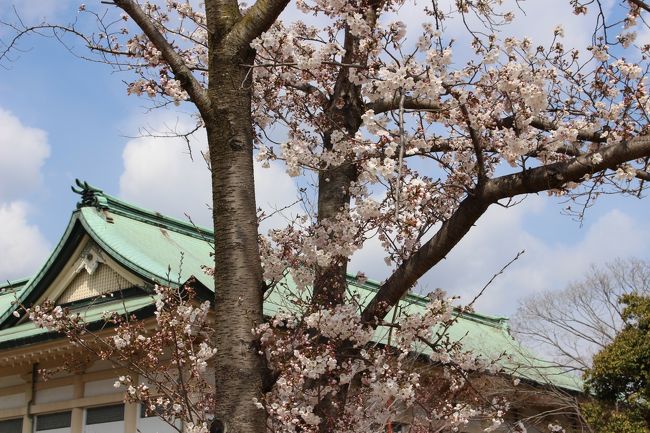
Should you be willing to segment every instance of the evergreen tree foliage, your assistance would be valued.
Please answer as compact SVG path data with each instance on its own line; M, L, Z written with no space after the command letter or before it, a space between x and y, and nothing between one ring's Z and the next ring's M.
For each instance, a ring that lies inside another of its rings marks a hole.
M586 377L587 390L595 396L597 400L585 404L583 409L585 416L596 432L601 433L650 433L650 297L633 294L621 296L619 302L625 306L623 313L625 325L622 331L615 337L614 341L594 357L592 368L588 370Z

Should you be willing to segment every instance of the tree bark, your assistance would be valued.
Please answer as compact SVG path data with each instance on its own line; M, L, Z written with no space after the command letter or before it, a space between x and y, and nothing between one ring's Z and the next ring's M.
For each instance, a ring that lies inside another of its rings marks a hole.
M234 53L227 51L233 47L221 43L223 32L214 31L210 46L210 66L208 94L214 113L214 121L206 124L212 173L213 211L215 239L215 311L217 322L215 329L215 346L218 350L215 360L215 372L217 388L216 416L230 433L259 433L265 431L265 415L254 404L254 398L260 398L262 391L263 361L257 352L254 335L250 330L263 321L262 296L262 272L258 242L258 234L253 169L253 135L251 115L251 77L248 67L254 60L254 51L247 46Z

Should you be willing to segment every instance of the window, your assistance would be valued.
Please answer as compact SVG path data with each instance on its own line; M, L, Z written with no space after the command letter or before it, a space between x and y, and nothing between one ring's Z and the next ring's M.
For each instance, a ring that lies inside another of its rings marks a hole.
M43 431L59 429L69 428L71 424L71 412L70 411L66 412L62 412L40 415L36 416L36 431Z
M86 409L86 425L90 425L113 422L122 421L124 420L124 404L119 404L117 405L105 406Z
M22 429L23 418L18 418L16 419L12 419L8 420L0 421L0 433L11 433L20 432Z

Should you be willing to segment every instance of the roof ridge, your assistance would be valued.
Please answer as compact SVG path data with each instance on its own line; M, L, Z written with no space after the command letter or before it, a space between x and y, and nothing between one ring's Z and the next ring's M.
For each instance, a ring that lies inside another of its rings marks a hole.
M143 208L130 203L108 194L102 190L76 178L76 184L79 188L72 187L72 191L82 196L81 201L77 204L77 208L88 207L94 207L100 210L111 212L133 219L148 223L183 234L203 240L206 240L206 236L213 236L214 232L210 229L196 224L173 217L165 215L159 212Z
M496 328L508 330L508 318L501 316L493 316L481 313L470 311L460 311L455 308L455 313L469 320ZM356 276L348 273L347 280L363 288L374 292L378 291L381 284L379 281L368 279L366 279L362 284ZM430 298L414 293L407 293L403 299L412 303L422 306L424 306L430 302Z

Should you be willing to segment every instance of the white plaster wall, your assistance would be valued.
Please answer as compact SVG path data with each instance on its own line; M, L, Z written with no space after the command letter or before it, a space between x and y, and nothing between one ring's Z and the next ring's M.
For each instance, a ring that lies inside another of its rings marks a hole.
M174 433L178 431L176 430L160 418L158 417L149 417L145 418L139 418L137 423L138 428L141 433Z
M66 400L71 400L73 397L73 386L71 385L65 386L52 388L40 389L36 391L35 398L35 403L38 404L54 402Z
M0 388L23 384L26 383L21 377L21 376L17 374L15 375L4 376L0 377ZM0 392L1 394L1 389Z
M121 389L114 388L114 384L118 378L111 378L103 380L88 382L84 384L84 397L90 397L100 395L111 394L117 392L123 392L123 388Z
M93 372L105 370L109 370L113 368L113 364L109 361L101 360L93 363L90 367L85 369L85 372Z
M16 408L24 406L25 402L25 393L17 393L19 394L0 395L0 409L9 409Z

